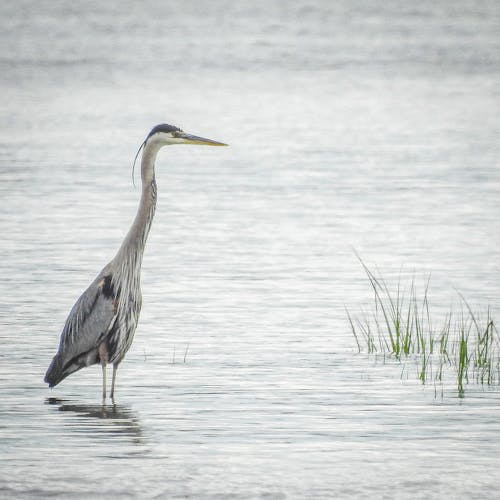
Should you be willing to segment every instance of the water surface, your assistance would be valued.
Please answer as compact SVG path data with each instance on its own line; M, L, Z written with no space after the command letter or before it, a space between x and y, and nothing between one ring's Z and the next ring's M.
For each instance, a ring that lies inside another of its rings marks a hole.
M401 379L401 366L357 355L343 307L370 309L370 289L352 249L389 279L431 276L431 300L438 315L457 305L457 289L478 309L490 307L494 317L500 316L499 215L500 9L496 3L463 1L402 6L395 2L301 2L276 3L120 2L74 4L25 1L0 5L0 67L3 120L0 139L0 337L0 495L9 498L124 496L146 498L469 498L498 495L499 390L469 387L463 400L452 385L422 387L410 371ZM232 144L230 148L174 147L161 151L157 163L159 202L143 264L143 308L134 343L119 371L116 404L100 405L100 368L82 370L51 391L42 382L68 311L81 292L116 251L134 215L140 191L131 184L131 164L135 151L151 127L159 122L172 122L190 132Z

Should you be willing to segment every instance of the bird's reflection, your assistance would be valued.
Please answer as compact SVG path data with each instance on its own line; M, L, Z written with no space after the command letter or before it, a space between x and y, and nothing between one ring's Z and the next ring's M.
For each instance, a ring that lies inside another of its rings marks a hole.
M47 398L45 402L50 405L57 406L59 411L64 412L68 412L77 416L79 420L79 426L74 430L82 431L91 430L94 435L103 433L104 437L109 437L113 435L131 438L133 443L140 444L144 444L141 426L138 417L129 406L114 404L84 404L56 398Z

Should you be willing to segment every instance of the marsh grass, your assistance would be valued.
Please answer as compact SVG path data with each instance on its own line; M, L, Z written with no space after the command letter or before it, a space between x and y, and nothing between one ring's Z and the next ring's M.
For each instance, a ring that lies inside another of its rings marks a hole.
M387 355L405 364L412 361L417 367L417 378L424 384L430 383L441 384L452 378L456 385L459 397L464 396L466 386L472 383L491 386L500 384L500 336L488 308L485 314L475 313L463 296L459 295L459 311L455 313L452 309L440 319L437 327L431 313L429 294L430 277L426 280L421 293L417 288L414 276L406 287L398 277L396 285L391 287L381 276L374 273L360 260L374 293L374 305L370 314L362 313L360 317L353 317L346 307L347 317L359 351L374 355Z

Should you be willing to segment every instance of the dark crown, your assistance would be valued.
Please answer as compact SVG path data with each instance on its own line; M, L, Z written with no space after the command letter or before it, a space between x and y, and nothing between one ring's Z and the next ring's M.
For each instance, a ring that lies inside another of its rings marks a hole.
M146 140L152 136L153 135L160 132L164 133L181 132L181 129L175 126L167 124L159 124L152 129L148 135Z

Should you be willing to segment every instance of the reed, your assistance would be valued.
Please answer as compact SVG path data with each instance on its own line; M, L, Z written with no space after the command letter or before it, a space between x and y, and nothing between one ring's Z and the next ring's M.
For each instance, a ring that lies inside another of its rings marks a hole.
M422 292L418 291L414 276L406 287L399 276L396 285L391 287L380 275L370 270L362 260L358 257L368 278L373 293L374 303L371 313L354 317L346 307L347 318L359 352L365 352L371 355L388 355L400 362L414 360L417 365L417 377L424 384L431 382L442 383L452 376L457 389L458 396L463 397L467 386L473 383L488 386L500 384L500 336L494 322L489 307L484 315L474 312L463 296L459 294L460 309L458 314L451 310L441 319L439 328L433 327L437 320L432 317L429 296L430 278L426 279Z

